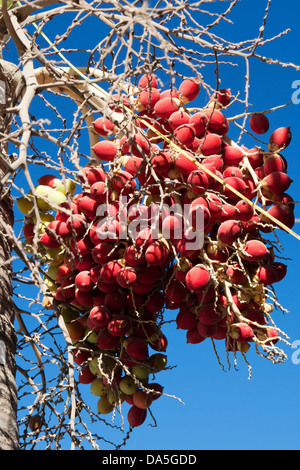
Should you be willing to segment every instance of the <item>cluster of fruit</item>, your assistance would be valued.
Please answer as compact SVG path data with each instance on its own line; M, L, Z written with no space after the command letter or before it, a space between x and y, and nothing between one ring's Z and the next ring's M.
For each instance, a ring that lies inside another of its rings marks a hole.
M92 148L98 164L82 167L76 182L81 187L78 194L73 180L61 180L51 175L44 175L39 179L35 198L32 193L19 199L18 206L25 215L24 235L27 245L37 246L43 260L48 266L44 279L56 307L60 309L70 336L74 343L74 360L81 368L78 381L91 384L91 393L99 396L98 413L110 413L125 401L131 405L127 415L132 428L143 423L150 404L164 392L160 384L150 382L150 376L164 370L167 364L167 339L162 330L165 309L178 311L175 320L178 329L185 330L187 343L198 344L207 338L225 341L226 350L247 352L252 342L274 355L279 333L271 318L272 304L265 301L269 298L269 286L281 280L286 274L286 265L276 259L274 248L262 235L280 227L292 228L294 221L294 200L286 193L292 181L287 174L287 162L280 152L289 145L291 138L290 128L278 128L271 134L267 152L257 147L251 149L236 145L228 136L229 122L224 113L231 100L230 90L221 89L211 100L205 109L190 109L186 106L198 96L201 86L195 79L183 80L179 88L160 91L155 76L144 74L138 85L139 91L135 97L115 95L107 106L116 113L128 113L127 120L133 132L122 134L124 128L103 115L94 121L94 129L99 135L99 142ZM255 113L250 120L251 129L259 135L269 131L269 121L265 115Z

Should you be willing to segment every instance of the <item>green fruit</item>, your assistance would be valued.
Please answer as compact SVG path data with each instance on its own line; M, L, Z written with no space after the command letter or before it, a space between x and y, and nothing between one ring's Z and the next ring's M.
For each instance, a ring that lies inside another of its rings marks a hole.
M108 389L103 383L101 379L100 378L96 378L91 384L90 387L90 391L93 395L98 396L103 396L107 395Z
M44 185L37 185L35 189L37 196L37 204L40 210L46 211L51 209L51 206L48 201L48 196L51 191L53 191L51 187Z
M158 372L162 370L166 367L167 363L167 356L163 354L159 353L157 353L150 356L149 361L150 366L152 367L154 372Z
M132 368L132 372L134 376L138 379L142 380L147 379L149 375L149 371L145 368L139 365L134 365Z
M91 371L94 375L98 376L102 375L100 373L100 370L98 366L98 358L96 355L88 364Z
M47 212L40 212L39 216L42 223L48 225L46 224L50 223L50 222L55 220L55 218L51 213ZM32 221L35 225L37 223L37 219L36 215L33 215L32 217Z
M124 376L119 383L119 387L122 392L126 395L133 395L138 388L138 385L135 383L133 378L129 376Z
M98 335L97 334L96 332L88 328L86 328L84 336L85 334L86 339L89 343L96 344Z
M113 388L111 388L108 392L107 397L108 395L108 400L111 405L116 406L124 402L125 400L126 395L118 390Z
M54 266L50 266L47 271L47 275L52 279L55 281L56 279L56 274L59 266L57 265L58 266L52 265Z
M97 412L100 414L108 414L112 412L114 408L114 406L108 401L108 397L105 395L106 396L101 396L97 403Z
M55 209L56 208L61 204L67 201L66 195L61 192L56 190L52 190L48 195L49 204L51 209Z

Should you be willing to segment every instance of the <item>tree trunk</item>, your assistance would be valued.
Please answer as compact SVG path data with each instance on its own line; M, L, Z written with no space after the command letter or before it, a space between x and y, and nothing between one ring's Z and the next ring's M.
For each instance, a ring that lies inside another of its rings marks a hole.
M17 421L17 390L15 377L16 369L15 355L16 349L16 333L14 327L14 321L15 317L14 304L12 296L12 272L10 230L14 223L13 204L9 190L6 186L0 187L0 450L15 450L19 449L19 439ZM11 93L14 88L11 85L12 80L7 80L7 77L0 71L1 86L4 87L5 93L1 95L1 106L2 108L10 104L13 100ZM4 113L0 117L0 135L6 135L9 124L9 119ZM3 156L7 156L8 148L6 143L0 143L0 151ZM0 164L0 181L4 173L5 169Z

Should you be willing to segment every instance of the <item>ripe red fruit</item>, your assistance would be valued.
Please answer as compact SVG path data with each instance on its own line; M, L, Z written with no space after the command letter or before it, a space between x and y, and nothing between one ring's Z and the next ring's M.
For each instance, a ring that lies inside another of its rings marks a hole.
M78 176L81 182L85 185L90 187L95 183L100 181L104 182L106 180L107 176L106 172L101 168L99 167L95 167L88 166L81 168L78 174Z
M120 314L112 317L109 322L107 326L108 331L111 335L116 336L121 336L126 334L130 331L132 323L131 318L129 315Z
M241 235L241 231L242 231L240 222L236 220L226 220L220 224L219 229L218 227L217 237L220 242L226 245L230 245L236 241L239 237Z
M266 158L264 162L264 173L266 176L274 172L285 172L286 170L286 165L283 159L280 155L276 154Z
M92 307L93 305L93 298L90 292L85 292L81 290L77 289L75 291L73 303L75 300L76 305L78 305L82 307Z
M154 156L151 160L151 165L155 171L157 173L163 176L167 176L168 172L169 172L173 165L173 160L170 153L166 151L161 151L160 153Z
M264 259L268 252L268 250L265 244L259 240L257 240L253 239L246 242L246 243L241 254L241 256L245 259L249 261L255 262L260 261Z
M269 121L268 117L264 114L258 113L256 113L251 116L249 124L252 131L257 134L265 134L269 129Z
M78 379L79 383L84 384L89 384L95 380L96 376L93 374L92 373L88 365L85 365L80 371L78 377Z
M164 294L158 291L152 293L150 299L149 299L145 302L145 306L147 310L153 313L160 312L163 307L165 302L165 298Z
M198 344L204 341L205 339L205 337L200 334L196 325L192 328L188 329L186 333L186 337L187 343L192 344Z
M114 292L107 293L104 300L104 304L110 311L115 312L120 312L123 308L125 305L125 299L123 293L121 293L117 291L112 291Z
M246 275L238 263L236 263L231 266L228 267L226 271L226 274L232 282L232 283L237 284L242 284L246 281L247 277Z
M208 189L209 185L209 180L207 175L204 170L200 169L198 169L191 172L187 179L187 183L191 186L191 190L196 193L198 194L202 194L203 193Z
M227 89L223 88L217 91L217 102L224 107L229 105L228 104L230 103L231 99L231 89Z
M259 267L256 273L257 276L262 283L262 284L266 285L270 285L277 281L278 279L278 275L276 270L272 265L264 264Z
M66 219L66 224L70 234L74 234L79 235L83 234L87 227L87 221L84 215L82 214L74 214L72 215Z
M222 154L223 160L225 165L230 165L230 166L234 165L238 165L242 160L244 156L243 152L240 148L227 145L223 149Z
M201 88L200 81L196 79L185 79L180 85L178 90L179 92L181 101L185 104L190 102L194 100L198 95L200 91Z
M139 389L133 394L133 401L134 405L143 410L146 410L151 405L153 400L152 396L150 392L148 394L145 390Z
M251 166L254 169L258 167L263 165L263 155L259 150L258 148L253 148L249 150L247 149L243 149L246 151L247 155L246 155Z
M175 156L174 161L174 168L180 172L184 177L188 177L191 172L198 169L199 168L197 164L196 163L195 158L193 154L187 151L185 154L181 153Z
M222 147L222 139L219 135L214 133L210 133L205 136L205 137L201 139L199 146L199 148L201 152L204 156L209 156L217 154L221 151Z
M98 201L95 197L90 194L84 193L84 195L77 200L77 205L80 212L81 212L85 215L87 219L92 220L96 217L97 209L100 203Z
M243 200L239 200L236 205L237 213L237 217L240 221L245 222L250 221L254 214L254 207L250 204L247 202Z
M239 342L249 342L253 341L254 333L251 327L246 323L236 323L231 325L231 327L230 336L234 339Z
M107 329L102 329L104 330L99 331L96 343L99 348L103 350L108 350L115 349L120 343L120 337L118 336L114 336L109 333Z
M208 129L212 132L214 132L217 134L222 135L226 135L229 129L229 124L227 119L225 115L220 111L216 109L209 109L206 113Z
M157 78L153 74L149 73L145 73L147 74L143 74L138 83L138 87L143 88L149 88L147 87L157 88L158 86Z
M198 293L200 292L207 287L211 280L211 277L209 272L207 268L202 264L197 264L192 268L188 271L185 279L186 287L192 292Z
M127 266L118 271L116 275L116 280L121 287L125 288L129 288L133 286L137 281L137 274L134 268L135 267Z
M128 343L125 348L127 354L132 358L138 361L140 361L148 358L149 357L148 346L147 342L143 339L138 337L130 337Z
M41 237L39 241L40 241L41 244L47 248L57 248L61 245L60 244L57 240L49 236L49 234L45 232ZM30 225L34 225L32 224L26 224L24 228L24 233L25 237L29 242L29 240L33 240L34 234L34 227L32 227L32 232L28 230L31 229Z
M219 306L217 306L213 303L203 305L197 312L198 319L202 324L209 325L214 325L218 323L222 320L222 313Z
M82 364L88 360L90 356L90 353L91 352L78 349L74 350L73 351L74 361L77 365L81 365Z
M187 294L186 286L182 282L177 280L178 279L172 279L172 281L170 282L165 290L166 298L170 301L176 303L176 304L185 301Z
M76 287L80 290L84 292L91 291L93 288L95 284L92 282L89 271L81 271L76 275L75 280Z
M195 136L195 131L193 126L189 124L183 124L176 128L173 133L174 137L179 144L188 148L192 146Z
M284 263L280 262L273 262L272 265L272 267L276 270L278 277L276 281L273 282L278 282L282 280L285 276L287 272L287 267Z
M198 321L198 320L196 316L189 308L185 307L181 308L183 309L180 309L177 315L176 320L177 329L188 330L196 326Z
M166 97L161 99L155 104L154 109L154 113L159 117L164 119L168 119L174 112L178 111L180 107L180 103L179 99L171 97Z
M151 393L152 397L152 401L156 400L162 395L163 391L163 386L157 383L152 383L147 386L148 390L149 388L152 392Z
M109 161L113 162L116 157L118 149L114 142L107 140L109 141L103 140L105 141L100 141L93 146L92 149L95 155L99 160L104 161Z
M239 167L235 166L229 166L225 168L223 172L223 178L233 177L237 177L241 179L243 178L243 173Z
M284 193L290 186L293 181L286 173L279 171L275 171L266 176L265 177L262 182L261 187L276 194Z
M113 122L108 119L109 118L103 117L99 117L93 122L94 129L99 135L104 136L109 136L114 135L117 131L117 129Z
M112 260L107 262L103 265L103 266L100 272L100 277L102 282L109 284L113 284L117 282L117 274L123 267L121 263L117 260Z
M197 326L197 330L200 336L201 336L204 338L212 337L216 332L218 327L219 326L215 323L216 324L210 324L210 325L202 323L201 321L198 321Z
M88 317L91 324L98 327L102 328L106 326L109 322L111 318L111 313L109 309L103 305L97 305L92 308L90 312Z
M160 91L156 88L148 87L141 91L138 97L138 106L140 110L146 110L147 112L152 111L156 103L159 101L160 97Z
M130 426L133 428L139 426L143 424L146 418L147 414L147 409L143 409L136 407L138 406L133 405L129 410L127 416L128 421Z
M172 113L172 114L169 118L169 123L173 131L174 130L183 124L187 124L190 123L190 115L184 111L183 110L179 110Z
M207 128L207 124L208 120L206 115L201 112L197 112L190 116L189 124L190 123L194 128L196 137L201 137L204 135Z
M271 134L271 135L269 139L269 151L277 151L285 149L290 143L291 141L292 136L291 132L290 127L281 127L277 129Z
M158 240L153 242L147 247L147 248L145 252L145 259L147 263L151 266L160 266L162 265L168 260L170 252L169 249L164 242Z
M67 238L70 234L70 232L66 222L57 220L54 220L49 223L46 227L46 232L49 236L51 238L55 240L58 236L59 237L63 240Z

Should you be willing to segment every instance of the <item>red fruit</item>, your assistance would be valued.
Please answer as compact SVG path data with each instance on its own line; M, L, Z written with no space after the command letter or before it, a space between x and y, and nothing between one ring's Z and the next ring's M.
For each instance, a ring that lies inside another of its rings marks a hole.
M257 134L265 134L269 129L269 120L267 116L263 114L259 113L256 113L251 116L249 124L252 131Z
M290 127L281 127L277 129L271 134L271 135L269 139L269 151L276 151L285 149L290 143L291 141L292 135L290 129Z
M101 203L107 202L106 201L107 197L106 188L106 183L101 181L93 184L90 189L90 193L95 200Z
M164 387L161 385L157 383L152 383L148 385L147 384L147 388L151 390L152 401L154 401L156 400L162 395Z
M154 340L150 340L149 344L153 350L161 352L165 352L167 348L168 344L168 341L166 337L163 333L160 333L159 337L158 338Z
M141 266L145 264L146 264L145 256L143 252L139 252L135 247L134 245L129 245L125 250L123 256L127 264L131 266Z
M185 307L181 309L180 310L177 315L176 320L177 329L188 330L189 330L197 325L198 320L195 314L190 310L186 307Z
M93 305L93 298L90 292L85 292L78 289L76 289L74 295L75 300L77 305L79 305L83 307L92 307Z
M157 88L158 84L156 77L150 73L149 73L142 75L143 76L139 79L138 86L138 87L143 88L149 88L147 87Z
M241 179L243 178L243 174L240 168L236 166L229 166L225 168L223 172L223 178L233 177L237 177Z
M87 361L90 357L90 353L91 352L78 349L74 350L73 349L74 362L78 365L80 365Z
M44 185L52 187L57 183L60 183L60 181L58 177L50 174L46 174L46 175L41 176L37 181L39 185Z
M148 346L147 342L143 339L138 337L134 337L134 338L130 337L127 345L125 348L127 354L132 358L138 361L141 361L148 358L149 357Z
M169 118L169 124L172 130L174 130L180 126L184 124L186 124L190 123L190 115L184 111L183 110L179 110L172 113L172 114Z
M66 201L66 202L63 203L59 205L59 209L60 208L57 212L55 217L56 219L61 221L66 222L69 217L74 214L78 214L79 212L78 208L76 203L72 202L70 203Z
M119 271L123 268L122 264L117 260L113 260L106 262L103 266L100 272L100 275L101 281L108 284L112 284L117 283L117 275Z
M151 165L155 171L157 173L161 175L166 176L172 167L173 163L172 159L171 154L165 151L161 151L159 154L154 156L151 160Z
M239 197L234 191L234 190L243 195L244 195L245 192L247 188L247 186L243 179L236 177L228 177L224 179L224 183L225 183L231 187L224 187L224 195L228 198L234 200L238 198Z
M97 266L93 266L90 270L90 276L93 283L94 281L94 284L97 284L99 280L100 276L100 272L102 268L102 266L100 265L95 265Z
M287 272L287 266L284 264L280 262L274 262L273 261L272 266L276 271L278 276L276 281L274 282L278 282L282 280L285 276Z
M193 326L195 327L189 329L186 333L186 337L187 343L192 344L198 344L204 341L205 339L205 337L200 334L198 330L197 326Z
M217 102L223 106L224 107L228 105L230 103L231 99L231 89L227 89L223 88L217 91Z
M174 130L173 134L175 138L179 143L179 144L188 148L192 146L195 136L195 131L193 126L189 124L183 124L178 127Z
M99 348L103 350L108 350L115 349L120 343L120 337L111 335L106 329L104 329L98 332L97 341L96 343Z
M46 231L49 236L53 239L57 239L57 237L61 237L63 240L67 238L70 234L70 232L66 222L61 221L57 220L54 220L49 223L46 227Z
M184 228L184 221L185 223L183 216L179 213L175 213L169 215L165 217L162 223L162 231L164 238L169 239L176 240L181 239L183 234Z
M111 313L109 309L103 305L97 305L99 306L94 306L91 310L88 318L92 325L103 328L104 327L108 324L111 319Z
M188 222L195 231L200 231L204 230L207 231L211 226L212 219L211 216L209 209L205 206L201 204L192 204L187 218Z
M185 301L187 294L186 286L182 282L175 279L172 279L172 280L168 285L165 291L166 298L170 301L175 303L179 303Z
M178 90L179 92L181 101L185 104L190 102L194 100L198 95L200 91L201 87L200 82L198 79L185 79L180 85Z
M261 310L252 308L245 311L244 314L245 317L253 322L257 323L260 325L264 325L266 324L266 320L264 314ZM255 328L255 325L252 325L252 328Z
M261 153L260 152L258 148L253 148L249 150L247 148L246 151L246 155L251 166L254 169L258 167L263 165L263 154Z
M106 180L107 176L105 172L102 168L86 166L86 167L81 168L81 169L78 174L78 176L82 183L90 187L95 183L100 181L104 182Z
M220 111L216 109L208 109L210 110L206 111L206 115L208 123L208 128L210 131L220 135L226 135L229 129L229 124L227 119L224 114Z
M247 241L241 254L241 256L245 259L249 261L256 262L260 261L264 259L268 252L268 250L265 244L259 240L254 239L252 240Z
M226 269L226 274L232 282L232 283L237 284L242 284L246 281L247 277L246 275L238 263L236 263L233 265L228 267L227 271Z
M87 237L83 237L79 236L74 239L71 239L69 247L71 251L75 256L78 255L84 256L89 254L92 250L93 246L91 240Z
M168 260L170 252L168 246L167 248L166 244L158 240L153 242L147 247L147 248L145 252L145 259L147 263L151 266L160 266L162 265Z
M210 274L208 270L205 266L201 264L197 264L192 268L188 271L186 276L185 281L187 289L191 291L192 292L198 293L200 292L207 287L211 280L211 278Z
M107 283L100 280L98 280L97 286L99 290L106 293L110 293L116 291L119 287L118 283L117 282L113 283Z
M293 216L293 212L289 206L285 204L274 204L267 210L267 214L269 214L277 220L285 225L289 226L289 223L291 219L291 216ZM274 222L266 216L262 215L261 214L260 218L263 222L280 226Z
M240 342L244 343L245 342L249 342L253 341L254 333L252 329L248 324L244 323L236 323L231 325L231 327L230 336L237 341Z
M164 306L165 301L165 297L164 294L158 291L151 294L151 298L146 301L145 306L147 310L153 313L160 312Z
M191 116L190 117L189 123L194 127L196 137L201 137L204 135L207 128L207 124L208 120L206 115L204 113L200 112L196 112Z
M127 195L133 192L136 188L136 181L130 173L125 171L119 170L119 171L114 173L113 177L111 179L111 184L114 189L123 195Z
M149 265L151 266L145 266L138 270L137 275L138 282L142 283L143 284L153 284L161 278L161 271L158 267Z
M104 161L110 161L112 162L116 158L118 149L114 142L108 140L104 140L97 143L92 147L92 149L95 155L99 160Z
M89 271L82 271L76 275L75 280L76 287L80 290L84 292L91 291L93 288L95 284L92 282Z
M198 169L199 168L192 153L186 152L185 153L185 154L181 153L175 156L174 161L174 168L180 172L183 176L187 178L191 172Z
M265 159L264 164L264 172L265 176L267 176L272 173L277 172L285 172L286 170L286 166L284 161L279 155L275 154Z
M232 205L228 204L222 204L222 210L220 216L220 221L223 222L230 220L232 220L237 219L238 215L238 213L236 207Z
M99 135L104 136L109 136L114 135L117 131L117 129L113 122L108 119L109 118L103 117L99 117L93 122L94 129Z
M128 315L119 314L112 317L107 326L108 331L111 335L116 336L121 336L127 334L131 328L132 323L131 319L132 318Z
M82 368L79 373L78 378L79 383L84 384L89 384L95 380L96 376L91 372L89 366L87 365L83 367Z
M218 240L222 243L226 245L230 245L236 241L239 237L241 234L241 225L239 221L235 220L225 220L227 221L221 223L218 229L217 236Z
M254 209L252 205L247 202L243 200L239 200L241 201L238 201L235 207L236 207L237 213L237 218L241 221L246 222L250 220L253 217L254 213Z
M225 165L230 165L230 166L234 165L238 165L242 160L244 156L243 152L240 148L231 146L228 145L223 148L222 155L224 162Z
M95 218L97 213L97 209L100 203L98 201L95 197L90 194L84 194L83 196L78 199L77 204L79 211L83 213L89 220L93 220Z
M204 338L212 337L216 332L218 327L219 326L215 323L216 324L204 324L200 321L198 321L197 326L197 330L200 336L201 336Z
M204 156L209 156L217 154L221 151L222 147L222 139L219 135L214 133L210 133L205 136L200 142L199 148Z
M129 423L129 425L133 428L139 426L143 424L146 418L147 414L147 409L143 409L136 407L138 406L133 405L129 410L127 415L127 419Z
M94 247L92 251L92 256L95 262L100 264L104 264L110 260L112 260L111 259L113 255L113 245L107 242L101 242L94 246Z
M265 285L270 285L277 281L278 279L278 275L276 269L271 265L266 264L260 266L257 271L256 274L261 282Z
M72 269L68 266L64 264L63 264L59 266L56 272L56 281L57 283L61 283L63 280L63 279L72 274Z
M113 292L107 293L104 300L104 304L110 311L115 312L119 312L124 308L125 304L125 299L123 293L117 292L119 291L115 291Z
M125 288L129 288L133 286L137 281L137 274L134 268L135 267L127 266L118 271L116 275L116 280L121 287Z
M152 111L156 103L159 101L160 97L160 91L156 88L147 87L147 88L141 91L138 98L138 101L139 109L144 110L148 111L146 112Z
M204 170L200 169L198 169L191 172L188 177L187 180L188 185L190 185L192 191L198 194L202 194L203 193L208 189L209 185L209 180L207 175Z
M222 313L219 307L220 306L217 306L213 303L203 305L197 312L198 319L202 324L209 325L213 325L219 323L222 319Z
M147 393L145 390L139 389L133 394L133 401L134 405L143 410L145 410L150 407L151 404L153 400L151 393Z
M217 261L221 263L225 263L229 257L229 251L227 248L227 247L216 245L218 246L212 245L211 248L208 244L207 250L207 254L210 259Z
M154 113L159 117L165 119L169 119L169 118L174 112L178 111L180 106L180 102L179 99L171 97L166 97L161 99L155 104L154 109Z
M49 234L45 232L41 237L39 241L40 241L41 244L47 248L58 248L60 245L60 243L55 239L49 236ZM26 233L25 238L28 240L33 240L34 231L32 235L29 235L28 230L30 228L29 225L31 224L26 224L24 228L24 231L26 226Z
M87 221L84 215L80 214L74 214L72 215L66 219L66 224L70 234L80 235L84 233L87 227Z

